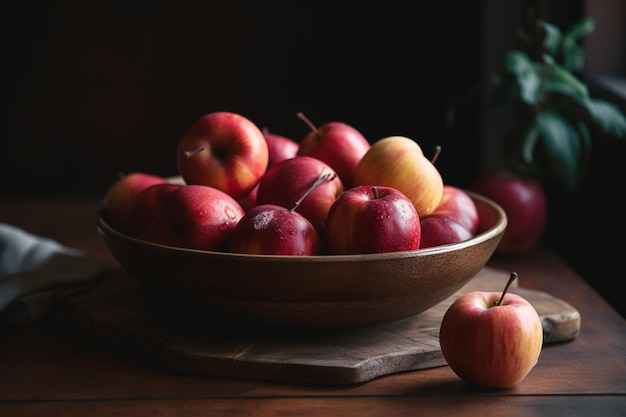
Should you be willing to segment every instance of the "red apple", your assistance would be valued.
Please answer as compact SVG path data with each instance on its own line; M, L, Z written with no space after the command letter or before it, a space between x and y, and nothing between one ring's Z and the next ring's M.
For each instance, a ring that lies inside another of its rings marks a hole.
M420 249L462 242L471 239L474 235L454 218L445 214L434 213L420 218L421 231Z
M114 226L118 227L122 224L125 213L136 195L144 189L152 185L167 182L166 178L159 176L141 172L133 172L122 176L113 183L107 190L103 198L102 205L102 211L107 220Z
M153 219L160 204L167 194L183 186L176 183L159 183L150 186L144 189L135 196L131 202L122 220L121 226L121 230L131 236L141 238L146 232L148 226Z
M230 112L214 112L197 119L188 129L179 141L177 152L177 164L178 170L186 184L211 186L228 194L235 199L243 197L255 187L266 170L269 158L267 142L262 132L253 122L241 115Z
M274 204L289 208L309 190L311 186L324 171L331 174L329 178L311 191L300 204L297 211L309 220L314 226L320 235L323 237L328 211L335 200L344 190L340 179L329 165L315 158L306 156L299 156L283 161L268 169L260 182L257 195L257 205Z
M468 383L491 388L508 388L518 384L525 378L536 364L541 353L543 342L543 332L541 319L533 306L521 296L507 292L510 283L518 276L513 272L503 293L479 291L468 293L457 299L446 311L441 324L439 336L440 344L443 355L451 369L462 379Z
M501 206L507 216L507 226L495 253L504 254L521 254L531 249L542 237L547 217L547 200L541 185L535 180L504 171L499 171L478 176L471 185L470 189L492 200Z
M335 254L356 254L390 252L415 250L419 248L421 230L419 216L412 202L402 193L394 188L381 186L357 186L343 192L337 199L329 210L326 222L326 242L329 252Z
M292 158L296 156L298 150L299 144L290 138L278 134L272 133L265 127L262 131L268 145L268 151L269 157L267 169L286 159ZM237 200L246 211L253 207L257 204L257 196L259 183L247 194Z
M477 231L480 222L477 206L467 192L457 187L451 185L445 184L443 188L443 192L441 200L439 204L432 214L443 214L451 217L473 234Z
M200 185L187 185L171 192L164 198L146 232L146 239L160 244L195 249L218 251L226 250L231 235L238 222L244 216L244 211L236 200L224 192L212 187Z
M317 255L319 251L319 236L313 225L303 216L295 210L272 204L256 206L247 211L235 228L231 238L230 251L236 253L271 255L290 255L294 256Z
M262 132L267 142L269 158L268 161L268 169L273 166L282 161L296 156L299 148L299 144L290 138L271 132L265 128Z
M354 178L355 185L375 185L395 188L407 196L414 204L420 216L425 216L433 212L440 203L443 193L443 180L437 168L424 154L420 146L410 138L402 136L391 136L375 142L363 157L357 167Z
M307 156L314 157L328 164L337 174L341 180L345 189L351 188L354 180L354 173L359 162L370 146L366 138L355 128L345 123L339 122L328 122L317 128L303 113L297 113L298 117L304 121L310 128L311 132L305 136L299 145L298 156Z

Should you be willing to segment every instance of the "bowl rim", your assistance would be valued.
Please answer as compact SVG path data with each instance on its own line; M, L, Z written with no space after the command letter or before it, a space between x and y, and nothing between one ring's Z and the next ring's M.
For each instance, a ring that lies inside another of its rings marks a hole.
M508 220L504 209L494 201L473 191L464 190L474 199L489 206L498 214L496 223L488 229L465 241L461 242L414 250L363 254L330 254L297 256L291 255L273 255L249 254L221 251L214 251L179 247L155 243L130 236L116 229L106 221L101 210L97 213L96 226L99 232L106 234L118 240L131 244L162 251L178 252L191 255L237 259L253 260L257 259L265 261L271 260L309 263L313 261L319 263L340 261L344 262L365 260L372 261L424 256L432 254L441 254L455 251L487 241L504 232L507 226Z

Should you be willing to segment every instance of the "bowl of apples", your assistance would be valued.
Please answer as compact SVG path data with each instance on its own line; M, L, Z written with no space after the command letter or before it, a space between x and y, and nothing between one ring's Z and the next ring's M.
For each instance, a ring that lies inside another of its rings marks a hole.
M174 181L145 174L128 174L109 189L96 222L98 232L123 269L174 310L189 312L195 317L220 318L253 325L326 329L371 326L403 319L423 312L443 301L467 284L485 265L494 252L507 225L506 214L500 206L482 195L443 184L439 178L430 182L434 188L429 207L426 190L410 195L418 182L411 178L416 167L428 168L430 173L414 172L421 177L433 174L433 164L417 153L409 141L395 139L384 143L400 173L400 182L392 183L393 170L385 170L390 182L375 172L382 166L386 147L363 145L355 168L343 171L353 175L348 179L338 176L330 163L325 164L316 156L296 155L298 147L292 147L292 155L272 167L263 162L264 170L244 193L227 192L214 185L200 184L185 173L185 163L202 151L189 151L217 146L209 141L190 144L179 161L180 176ZM312 175L290 194L285 181ZM406 163L396 156L401 146L408 146ZM212 153L226 159L226 151ZM277 171L282 165L288 174L282 175ZM255 204L246 204L253 192ZM305 168L308 163L313 167L308 175ZM280 197L294 204L279 203ZM204 136L212 138L205 125ZM215 174L210 178L229 178Z

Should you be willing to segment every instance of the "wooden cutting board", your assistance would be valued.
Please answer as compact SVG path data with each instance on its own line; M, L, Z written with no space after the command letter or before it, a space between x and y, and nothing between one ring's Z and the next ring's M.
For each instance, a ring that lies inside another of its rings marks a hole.
M461 294L476 290L501 291L510 273L485 267L468 285L454 295L427 311L413 317L390 323L361 329L341 330L281 329L235 324L216 319L195 319L172 314L133 279L120 271L105 280L93 291L72 298L58 310L57 320L90 331L116 347L145 356L174 371L209 376L224 376L297 383L352 384L364 382L388 374L436 367L446 365L439 346L438 335L441 320L449 305ZM575 338L580 332L580 314L574 307L546 293L523 289L518 286L510 291L520 294L533 304L543 321L544 343L562 342Z

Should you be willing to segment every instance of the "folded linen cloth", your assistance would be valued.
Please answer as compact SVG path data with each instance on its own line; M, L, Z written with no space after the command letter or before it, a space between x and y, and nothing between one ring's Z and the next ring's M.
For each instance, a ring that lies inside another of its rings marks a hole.
M41 318L62 300L74 294L89 289L108 268L105 261L74 249L68 248L51 239L37 236L9 224L0 223L0 318L14 323L25 324L33 323Z

